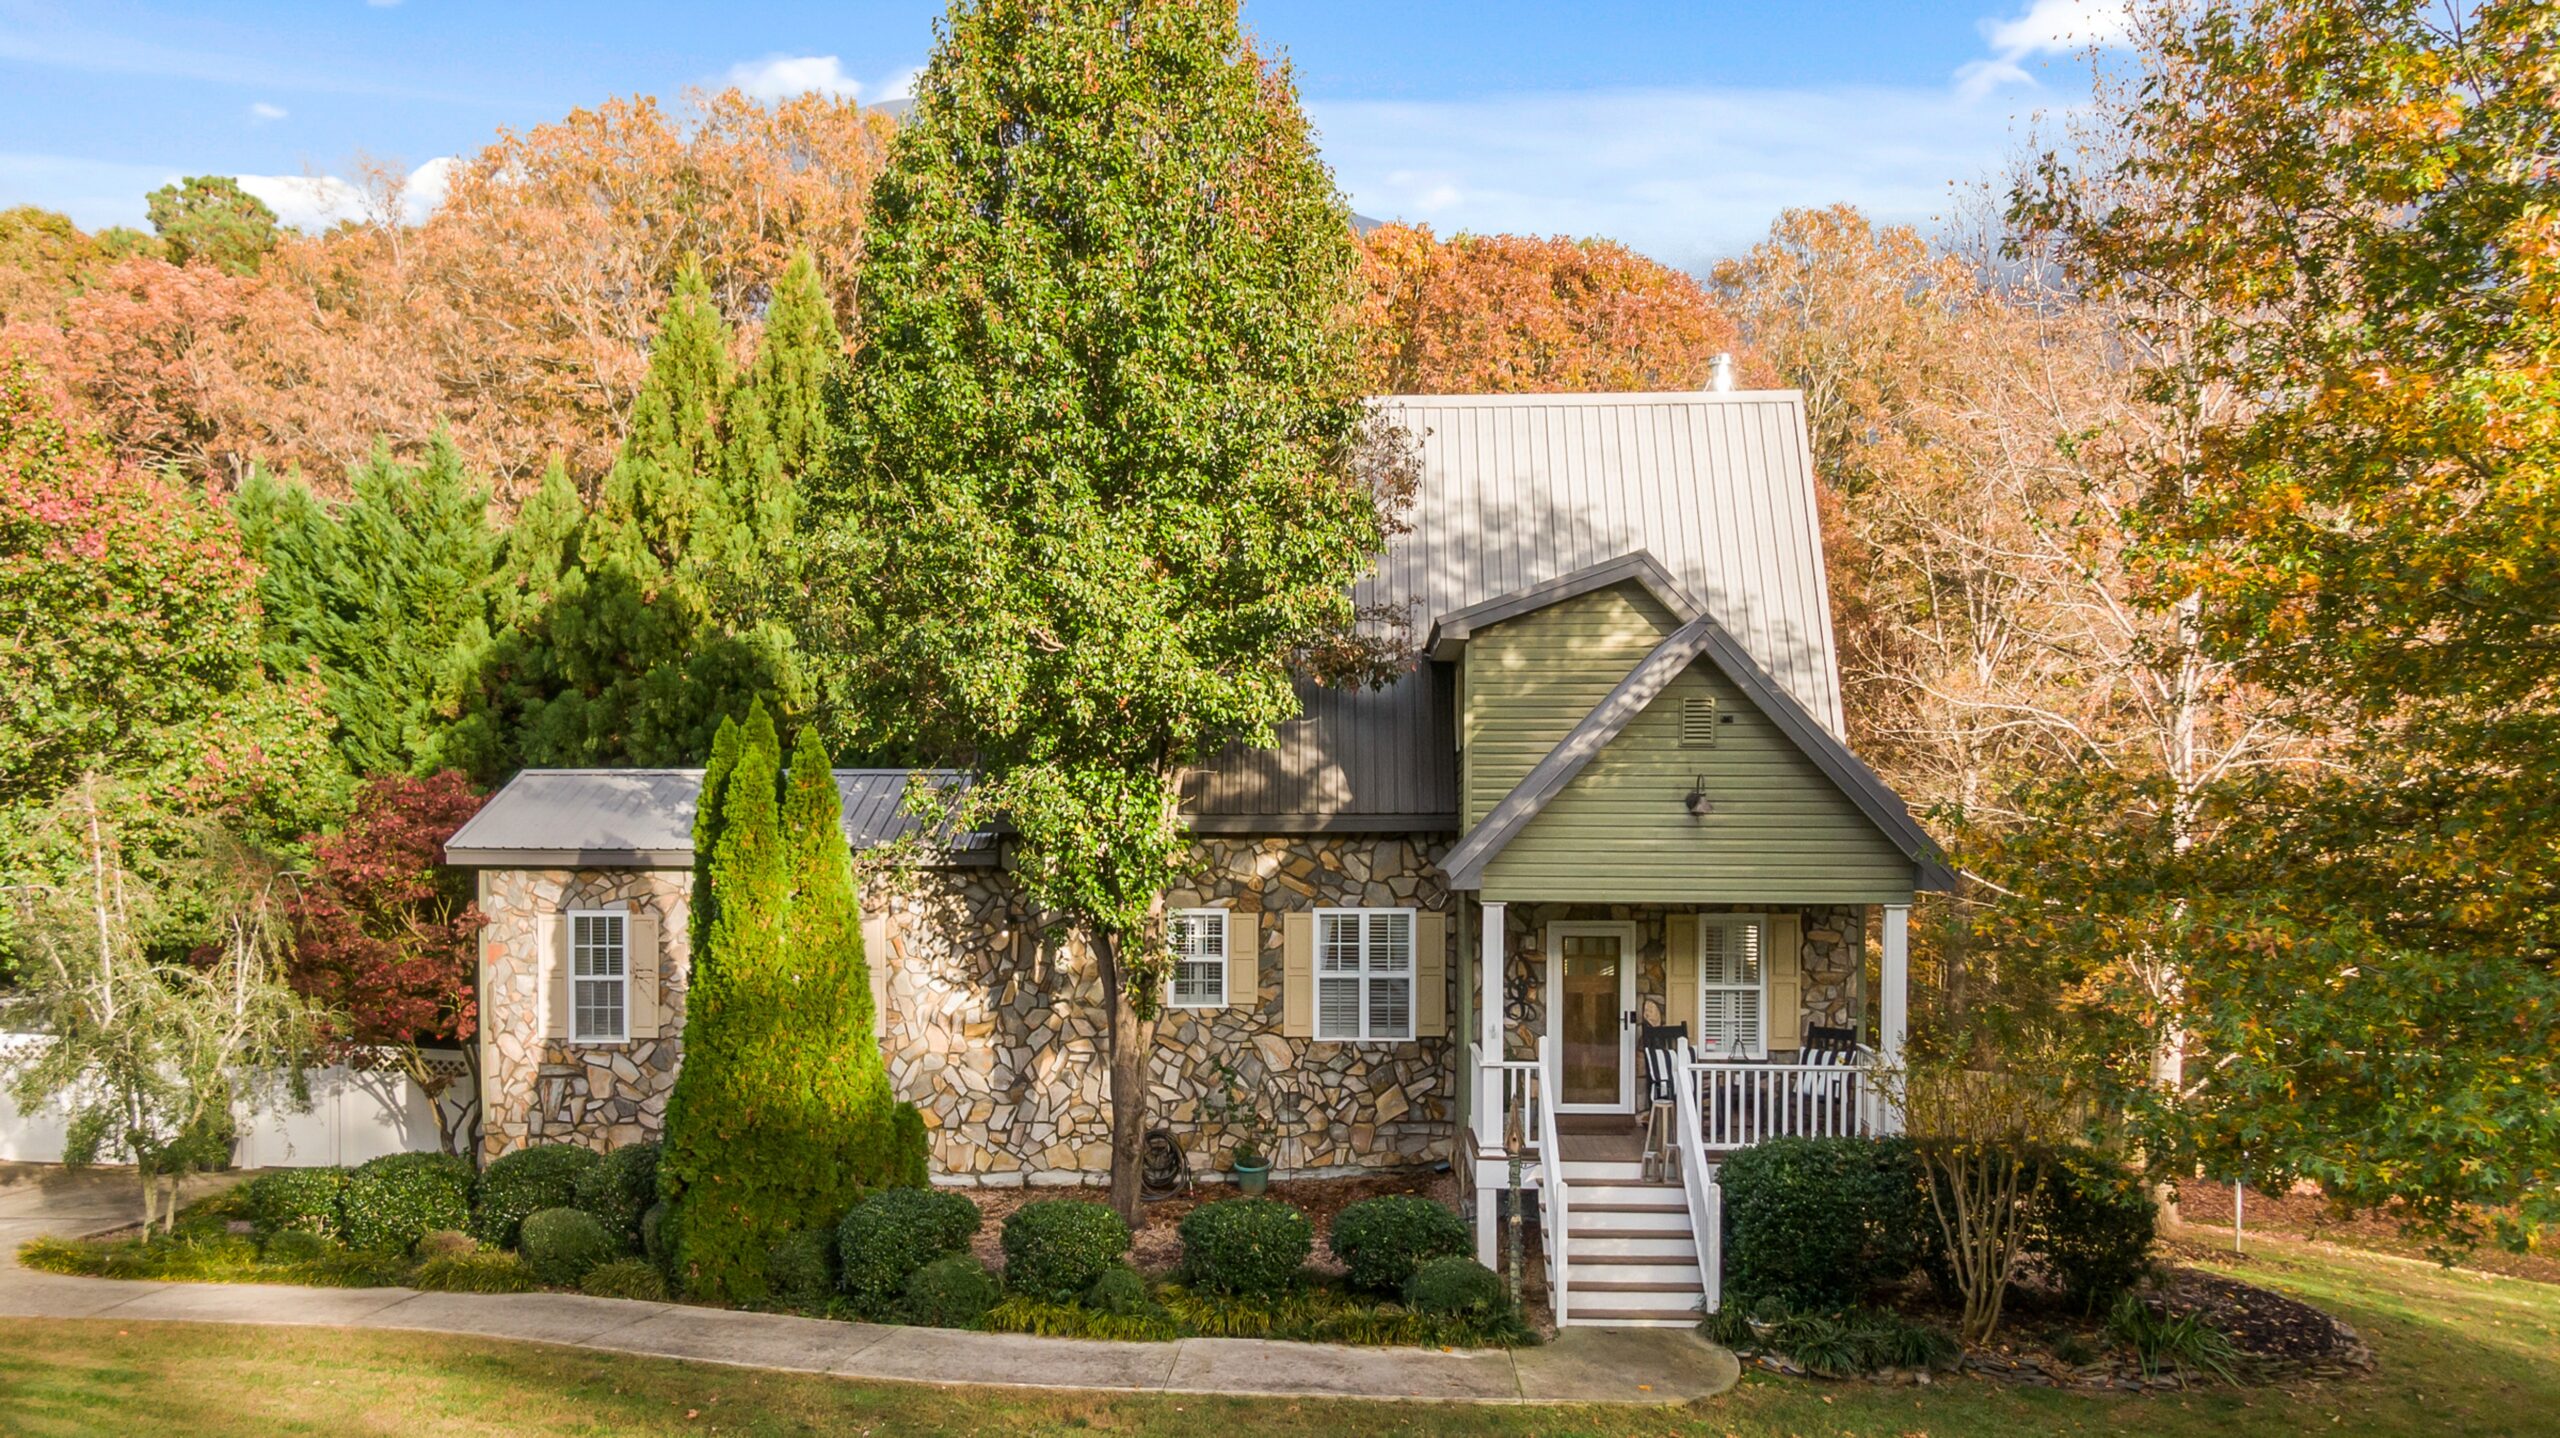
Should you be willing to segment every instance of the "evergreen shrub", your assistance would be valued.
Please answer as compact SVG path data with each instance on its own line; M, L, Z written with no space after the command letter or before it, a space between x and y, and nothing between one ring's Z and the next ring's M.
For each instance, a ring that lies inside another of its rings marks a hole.
M417 1152L381 1156L353 1169L340 1196L340 1234L351 1248L409 1253L424 1234L432 1230L464 1228L473 1176L468 1161L448 1154Z
M772 1245L768 1257L767 1269L772 1296L794 1309L809 1312L821 1311L834 1295L837 1287L834 1260L835 1236L830 1230L797 1230Z
M475 1186L469 1233L483 1244L498 1247L517 1247L518 1229L526 1216L541 1209L573 1206L579 1179L599 1166L599 1156L594 1150L568 1143L546 1143L516 1149L489 1162Z
M973 1254L957 1253L939 1258L917 1270L904 1284L901 1310L909 1322L931 1327L975 1328L1003 1296L999 1282Z
M263 1240L291 1230L333 1239L339 1233L341 1200L349 1174L343 1167L276 1168L260 1174L243 1186L241 1202L257 1236Z
M637 1142L608 1151L576 1178L570 1205L592 1214L628 1251L643 1251L642 1220L657 1200L657 1174L660 1146L657 1142Z
M1500 1275L1470 1257L1446 1255L1426 1260L1415 1269L1404 1290L1405 1302L1416 1311L1434 1317L1483 1322L1502 1316L1510 1307L1507 1285Z
M535 1277L548 1287L574 1287L588 1271L617 1257L617 1245L593 1216L575 1208L554 1207L538 1210L521 1221L518 1250Z
M593 1267L578 1282L579 1291L589 1296L656 1301L666 1301L668 1294L663 1276L646 1259L622 1258Z
M1119 1263L1105 1270L1088 1289L1081 1300L1082 1306L1092 1312L1126 1318L1156 1315L1162 1312L1141 1274L1127 1263Z
M2114 1157L2095 1149L2075 1146L2055 1150L2041 1167L2037 1215L2027 1234L2026 1251L2041 1257L2069 1300L2084 1317L2107 1313L2151 1271L2158 1226L2157 1206L2136 1175Z
M1774 1298L1801 1309L1846 1308L1862 1300L1873 1287L1903 1280L1924 1257L1928 1212L1921 1168L1911 1145L1902 1139L1836 1138L1779 1138L1741 1149L1720 1164L1717 1177L1723 1192L1725 1290L1744 1299Z
M1131 1231L1107 1205L1084 1200L1056 1199L1028 1203L1007 1217L1002 1232L1006 1287L1017 1293L1051 1302L1072 1303L1109 1268L1121 1260L1131 1247Z
M1177 1230L1183 1246L1182 1268L1187 1285L1205 1293L1270 1298L1296 1288L1300 1272L1312 1252L1313 1224L1302 1210L1276 1200L1256 1197L1224 1200L1198 1206L1182 1219Z
M1385 1294L1400 1294L1420 1265L1434 1258L1471 1255L1474 1241L1465 1220L1444 1205L1415 1195L1389 1195L1358 1201L1337 1212L1328 1232L1328 1247L1345 1266L1347 1282L1354 1288Z
M896 1298L911 1275L935 1259L964 1250L983 1223L978 1206L961 1194L928 1189L894 1188L873 1195L851 1208L837 1229L840 1284L864 1311L880 1311Z

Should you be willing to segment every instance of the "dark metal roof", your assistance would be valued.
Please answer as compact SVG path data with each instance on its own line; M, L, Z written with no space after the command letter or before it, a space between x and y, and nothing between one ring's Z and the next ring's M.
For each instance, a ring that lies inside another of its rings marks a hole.
M1421 478L1404 533L1355 592L1362 605L1401 608L1418 640L1443 619L1642 552L1684 599L1674 612L1710 614L1826 732L1841 733L1841 708L1802 397L1782 392L1410 397L1380 399L1420 444ZM1306 713L1282 727L1276 750L1229 749L1185 782L1186 814L1201 831L1299 832L1342 829L1456 831L1460 809L1450 686L1445 669L1425 662L1387 689L1351 694L1300 687Z
M467 867L688 867L694 859L691 838L702 769L526 769L510 780L446 843L447 862ZM843 826L850 844L857 852L917 833L921 823L903 808L911 771L892 769L839 769L834 772L843 803ZM949 836L938 848L952 863L993 863L996 857L994 835L976 830ZM936 785L959 782L952 771L924 771Z

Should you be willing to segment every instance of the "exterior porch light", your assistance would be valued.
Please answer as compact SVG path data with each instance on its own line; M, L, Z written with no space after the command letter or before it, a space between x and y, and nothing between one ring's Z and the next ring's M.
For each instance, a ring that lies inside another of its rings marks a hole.
M1703 776L1698 776L1693 783L1693 787L1684 800L1684 806L1693 820L1704 821L1713 811L1714 806L1705 789Z

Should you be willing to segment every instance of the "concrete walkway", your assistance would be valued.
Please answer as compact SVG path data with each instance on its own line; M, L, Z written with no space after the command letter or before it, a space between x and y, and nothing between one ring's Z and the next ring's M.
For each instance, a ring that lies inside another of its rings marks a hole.
M38 1184L10 1183L0 1174L0 1318L93 1318L412 1330L871 1380L1067 1389L1502 1403L1678 1403L1722 1393L1738 1379L1733 1354L1683 1330L1567 1330L1553 1343L1532 1349L1454 1351L1324 1345L1241 1339L1189 1339L1165 1343L1102 1342L854 1323L562 1294L487 1295L113 1280L30 1272L15 1264L16 1244L39 1234L87 1234L138 1220L139 1195L94 1181L111 1175L64 1175Z

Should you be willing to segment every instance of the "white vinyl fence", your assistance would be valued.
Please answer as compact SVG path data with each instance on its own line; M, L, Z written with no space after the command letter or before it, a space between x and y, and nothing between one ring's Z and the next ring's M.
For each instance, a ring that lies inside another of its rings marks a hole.
M234 1150L234 1164L243 1168L354 1165L389 1153L434 1150L438 1143L437 1126L426 1095L401 1072L378 1069L352 1069L342 1065L307 1070L311 1107L306 1111L275 1109L241 1114L242 1131ZM60 1162L68 1115L56 1106L21 1113L0 1083L0 1161ZM40 1035L0 1034L0 1070L27 1047L47 1042ZM459 1121L471 1099L465 1079L450 1086L444 1096L448 1112ZM430 1051L430 1055L460 1065L461 1053Z

